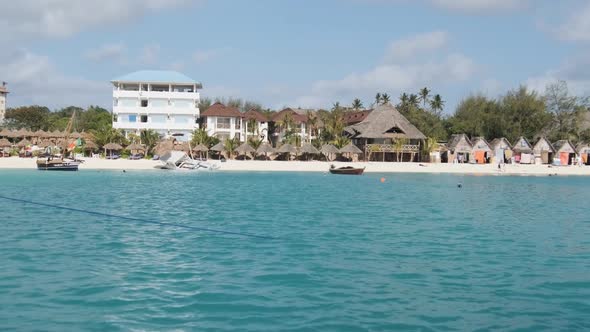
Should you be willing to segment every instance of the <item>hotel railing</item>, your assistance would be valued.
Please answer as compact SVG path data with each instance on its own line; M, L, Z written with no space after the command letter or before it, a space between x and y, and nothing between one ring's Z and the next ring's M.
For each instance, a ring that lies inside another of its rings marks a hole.
M401 150L397 150L395 146L391 144L366 144L365 147L365 152L390 152L395 153L399 152L404 153L420 153L420 145L415 145L407 144L403 145Z

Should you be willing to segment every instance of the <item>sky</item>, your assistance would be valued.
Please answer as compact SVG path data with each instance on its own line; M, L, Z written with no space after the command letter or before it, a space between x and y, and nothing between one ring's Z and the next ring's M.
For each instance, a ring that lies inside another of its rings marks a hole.
M66 0L0 0L0 81L7 81L9 92L8 107L37 104L55 109L71 105L81 106L98 105L111 109L112 101L111 79L141 69L162 69L179 71L203 84L202 97L232 97L255 101L274 109L286 107L327 108L337 101L348 106L354 98L359 98L369 107L378 91L388 93L396 100L401 93L414 93L425 86L444 97L446 114L452 114L461 99L474 94L496 97L523 84L543 94L547 84L564 79L574 94L587 95L590 89L590 2L575 0L192 0L112 0L90 1Z

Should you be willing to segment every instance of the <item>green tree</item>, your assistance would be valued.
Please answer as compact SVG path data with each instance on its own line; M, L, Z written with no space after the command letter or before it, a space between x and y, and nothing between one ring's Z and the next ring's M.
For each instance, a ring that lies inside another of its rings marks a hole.
M403 152L404 145L408 144L407 143L407 140L404 138L396 138L393 145L395 152L396 150L396 156L397 162L400 162L400 156ZM403 156L402 159L403 161Z
M381 104L385 105L386 104L390 103L391 98L388 93L383 93L381 97Z
M419 105L419 97L415 94L410 94L408 98L408 104L413 107L416 107L416 109Z
M501 115L499 103L496 100L490 99L482 95L474 95L466 98L460 102L453 116L448 120L451 133L465 133L470 137L481 136L489 138L500 137L505 136L505 129L504 119Z
M375 97L374 105L378 105L381 104L382 97L381 93L378 92Z
M445 101L444 102L440 94L436 94L430 102L430 106L433 113L440 115L441 114L444 107Z
M547 110L552 114L552 119L549 131L549 138L553 140L566 139L577 140L580 129L580 121L581 115L587 111L589 101L585 98L580 98L570 94L566 81L560 81L547 86L545 95Z
M228 157L229 159L233 159L233 154L236 149L239 145L239 141L237 138L234 138L230 139L226 139L224 143L224 152L225 150L228 154Z
M426 105L429 101L430 92L431 92L427 87L423 87L425 88L420 89L419 93L420 99L421 100L423 104L423 108L426 108Z
M160 135L154 130L150 129L148 130L142 130L140 133L140 137L141 143L145 145L147 155L151 155L153 154L153 150L157 144L161 139Z
M494 125L498 126L502 125L504 127L493 132L501 133L512 142L521 136L531 139L536 135L542 132L549 124L551 120L551 115L547 110L544 98L540 96L534 91L529 91L524 85L516 89L508 92L500 98L500 114L497 116L502 119ZM488 126L494 126L491 122Z
M5 125L6 127L15 129L24 128L34 131L41 129L48 130L48 120L50 115L50 111L47 107L37 105L25 106L15 108L10 108L5 111Z
M352 103L352 108L356 111L358 111L363 108L363 104L361 100L359 98L355 98Z

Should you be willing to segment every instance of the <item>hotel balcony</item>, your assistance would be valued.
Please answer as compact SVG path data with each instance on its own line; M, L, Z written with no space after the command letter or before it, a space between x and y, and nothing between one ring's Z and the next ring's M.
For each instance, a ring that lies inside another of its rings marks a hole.
M193 130L199 127L198 125L193 123L176 123L168 121L164 123L142 122L113 122L112 124L114 129L139 130L147 129L162 130Z
M179 99L200 100L200 92L180 92L158 91L149 91L127 90L113 90L113 98L138 98L171 99Z
M192 115L199 116L200 113L198 108L188 107L176 107L172 106L160 107L145 107L135 106L131 107L121 106L113 106L113 114L142 114L147 115L158 114L167 115L171 114L176 115Z

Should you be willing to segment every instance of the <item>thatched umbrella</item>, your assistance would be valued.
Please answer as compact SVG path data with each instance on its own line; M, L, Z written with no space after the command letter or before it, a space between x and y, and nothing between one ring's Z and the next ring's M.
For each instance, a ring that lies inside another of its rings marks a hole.
M44 140L38 144L39 147L44 148L49 147L54 145L54 143L47 139Z
M300 149L299 148L300 153L305 154L307 154L309 161L309 155L316 155L321 153L311 144L309 143L304 143Z
M340 153L339 149L333 145L331 144L324 144L321 148L320 150L323 155L328 159L328 155L335 155L339 153Z
M24 128L19 129L16 133L18 136L16 137L24 137L22 138L29 136L31 136L31 133L27 130Z
M202 144L197 144L193 149L194 152L199 152L200 157L202 157L202 153L204 152L208 155L209 148L206 146ZM208 156L207 157L208 159Z
M247 143L246 142L242 144L235 150L238 154L239 155L244 155L244 156L248 153L254 153L257 151Z
M70 133L69 137L72 138L76 139L84 137L81 135L83 134L77 133L79 132L75 132L71 134Z
M46 137L47 133L45 131L41 130L38 130L32 134L33 137L42 138Z
M24 139L20 141L17 145L17 147L21 148L25 147L32 144L31 143L31 142L26 139Z
M275 150L271 145L267 143L264 143L260 145L257 150L256 149L257 154L264 154L266 159L268 159L268 154L270 153L274 153L275 151Z
M144 146L141 144L133 143L128 146L127 147L128 150L133 151L144 151L146 150Z
M175 144L173 148L178 151L190 152L190 150L188 142L183 142L179 144Z
M114 151L119 151L123 149L124 148L120 145L116 143L109 143L103 146L103 147L105 150L105 154L107 150L110 151L110 154L112 158L113 152Z
M280 153L297 153L297 148L295 147L290 144L286 143L287 144L284 144L279 148L277 152Z
M209 149L212 151L220 152L224 151L224 146L223 142L220 142L218 143L211 148Z
M12 145L13 144L6 139L7 138L3 138L1 139L0 140L0 148L2 148L11 147Z
M11 131L6 128L5 128L0 131L0 136L3 137L9 137L11 133Z
M17 132L19 131L10 131L6 137L12 138L16 138L21 137L19 133Z
M358 154L362 154L364 152L357 147L351 143L350 143L344 147L341 150L340 148L340 153Z
M154 148L155 154L159 156L162 156L167 153L173 150L174 148L174 144L172 140L161 140Z
M94 150L98 149L98 145L92 141L86 141L85 144L85 149L90 150Z

